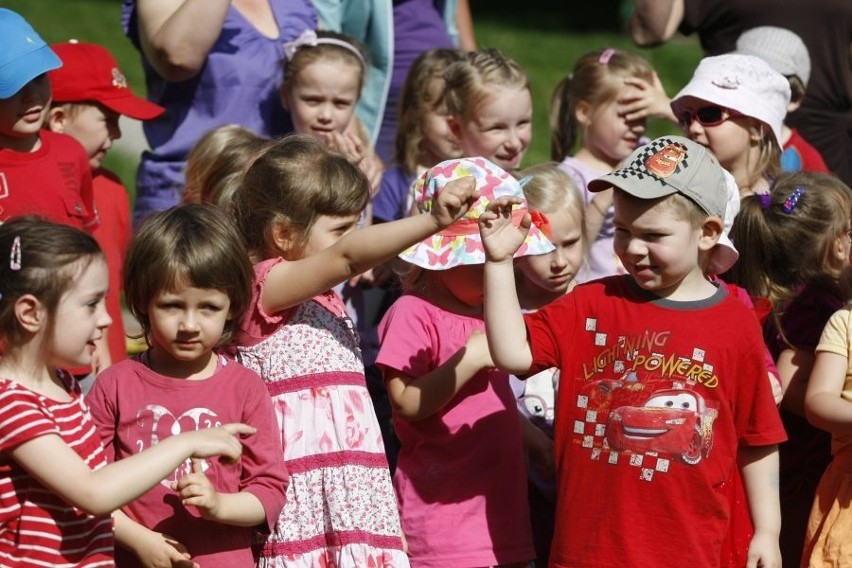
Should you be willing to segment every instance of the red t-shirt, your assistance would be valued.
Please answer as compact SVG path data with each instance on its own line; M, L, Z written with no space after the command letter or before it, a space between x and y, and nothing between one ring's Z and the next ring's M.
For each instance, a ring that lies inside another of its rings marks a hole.
M69 504L59 496L52 493L13 461L0 453L0 566L19 568L42 568L46 566L113 566L113 538L111 517L94 517ZM72 396L70 401L62 402L49 399L9 379L0 379L0 452L4 452L41 436L57 435L82 458L91 469L98 469L106 464L106 458L94 425L71 377L65 375Z
M122 282L122 270L126 250L131 238L132 230L128 195L120 179L113 172L100 168L93 171L93 181L94 199L99 215L100 224L91 232L105 254L109 272L109 290L106 297L107 310L113 321L108 330L108 345L113 365L127 358L126 341L120 298L123 287Z
M794 171L817 172L828 173L829 170L822 156L817 149L801 136L798 130L793 128L790 137L784 145L781 161L785 171Z
M55 222L89 230L97 225L98 220L93 198L91 169L84 149L77 140L64 134L40 130L41 145L37 150L27 153L18 152L5 148L0 148L0 222L19 215L34 214Z
M627 276L615 276L576 287L575 291L537 312L525 316L534 362L529 374L557 365L561 372L556 410L557 512L551 567L598 568L633 566L662 566L717 567L730 516L730 500L721 487L735 466L738 446L774 445L785 439L766 373L761 335L754 315L743 304L720 289L709 299L693 302L662 300L642 290Z
M204 460L204 471L216 490L224 493L249 492L259 500L266 512L266 531L274 527L284 503L289 476L285 465L283 448L272 403L265 384L258 375L232 360L220 356L219 369L209 378L202 380L179 379L158 374L136 359L128 359L103 371L97 378L86 399L110 460L118 460L137 454L171 435L238 422L249 424L258 430L255 434L242 439L243 452L238 463L226 464L215 458ZM254 565L250 544L255 528L231 526L203 519L195 508L183 506L170 484L191 471L192 462L188 459L170 475L141 497L122 508L130 518L153 530L171 535L188 548L194 561L207 568L229 568ZM126 568L141 566L137 558L122 546L116 549L117 564Z

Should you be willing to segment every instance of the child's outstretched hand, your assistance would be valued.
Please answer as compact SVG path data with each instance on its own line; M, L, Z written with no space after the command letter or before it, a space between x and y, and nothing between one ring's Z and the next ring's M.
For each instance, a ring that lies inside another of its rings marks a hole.
M186 547L171 536L153 531L147 531L150 537L141 543L138 550L134 550L140 563L145 568L200 568L199 564L191 560L190 554Z
M203 518L216 520L219 503L219 495L204 472L204 460L192 458L192 473L185 475L176 481L172 483L172 489L178 492L184 506L197 508Z
M256 429L248 425L240 423L232 423L216 428L211 428L180 434L190 438L193 450L191 457L196 458L206 458L220 456L224 462L236 462L241 455L242 447L239 437L243 435L252 435L256 433Z
M625 88L617 99L618 109L618 114L628 121L638 121L650 117L669 120L676 123L676 119L670 105L670 101L658 76L655 72L651 83L639 77L629 77L624 79Z
M475 178L471 176L465 176L448 182L441 190L434 201L431 214L441 229L447 227L466 213L479 196L476 186Z
M497 262L512 261L514 254L523 243L531 226L531 218L529 214L525 214L518 226L514 225L512 215L513 206L523 202L520 198L507 196L503 196L491 202L486 210L479 218L479 227L487 262Z

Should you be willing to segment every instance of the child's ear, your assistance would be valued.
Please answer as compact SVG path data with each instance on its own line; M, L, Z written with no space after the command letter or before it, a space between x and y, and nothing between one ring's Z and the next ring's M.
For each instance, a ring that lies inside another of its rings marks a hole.
M15 315L19 323L27 332L35 334L45 326L46 320L46 313L43 306L39 300L30 294L24 294L15 301L14 310Z
M575 119L581 126L586 127L590 125L592 120L592 110L591 106L587 101L581 100L576 104L574 112Z
M298 240L294 230L285 223L277 223L272 227L270 236L274 247L286 258L289 252L295 250L298 244Z
M65 133L66 122L68 118L68 114L62 105L57 105L49 110L45 124L50 131L61 133Z
M722 233L724 226L720 218L715 216L710 216L702 223L701 230L701 234L698 245L700 251L704 252L709 251L717 244Z
M838 236L834 240L831 247L831 264L834 265L835 263L840 266L846 266L849 262L849 242L848 244L849 237L845 231Z
M788 103L787 108L788 114L793 112L799 109L802 103L802 99L798 99L794 100L790 99L792 100Z
M279 95L281 103L284 109L289 112L291 108L290 105L290 100L289 93L286 88L282 85L279 89Z
M446 120L452 136L457 144L460 140L461 132L461 125L458 119L455 115L448 115Z

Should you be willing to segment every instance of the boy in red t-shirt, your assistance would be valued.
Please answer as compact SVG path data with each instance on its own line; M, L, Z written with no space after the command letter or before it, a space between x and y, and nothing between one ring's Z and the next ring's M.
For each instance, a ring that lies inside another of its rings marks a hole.
M739 466L755 530L748 551L748 566L780 567L779 541L780 517L777 444L786 439L766 374L763 340L756 319L745 305L705 277L702 269L717 251L727 204L727 189L721 166L707 149L683 137L667 135L635 150L621 169L589 183L589 191L614 190L614 249L628 273L585 283L532 315L522 315L516 294L512 256L523 240L530 223L528 216L517 229L512 222L511 203L496 201L479 219L486 255L484 316L491 355L498 366L521 377L554 366L560 369L556 411L557 518L550 562L555 568L610 568L628 566L690 566L694 568L718 568L731 514L728 483L732 469Z
M128 195L120 179L112 172L102 167L101 162L114 141L121 136L118 122L121 114L139 120L148 120L160 116L165 109L134 94L110 52L101 45L73 42L51 45L52 50L61 60L63 66L50 72L49 77L53 92L53 102L45 125L49 130L69 135L82 144L87 155L92 177L94 202L99 213L100 225L92 232L105 254L109 268L110 286L106 301L108 310L113 322L106 337L109 358L101 349L95 367L96 372L126 358L127 352L120 300L124 254L132 233Z
M88 230L95 229L98 220L92 197L91 173L85 153L78 142L68 136L46 132L41 129L47 117L51 100L51 90L47 72L61 66L61 61L24 19L12 10L0 8L0 135L0 223L16 215L35 214L52 221Z

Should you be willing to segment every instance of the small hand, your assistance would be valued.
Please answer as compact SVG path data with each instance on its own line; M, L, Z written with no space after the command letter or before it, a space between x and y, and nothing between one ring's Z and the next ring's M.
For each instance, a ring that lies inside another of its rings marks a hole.
M475 179L471 175L449 181L440 191L434 201L431 214L441 228L447 227L466 213L480 195L476 190Z
M487 262L498 262L511 261L515 252L523 243L531 226L531 218L529 214L525 214L517 227L513 223L512 211L514 205L521 204L521 199L514 197L503 196L491 202L488 207L479 218L479 227Z
M239 439L240 435L253 435L257 430L249 425L238 423L231 423L218 428L211 428L180 434L190 438L194 450L190 457L199 458L208 458L219 455L224 462L236 462L240 457L242 450L242 445Z
M204 472L204 460L198 459L192 459L192 473L185 475L176 481L172 483L172 489L178 492L184 506L196 508L204 519L215 519L219 503L219 495Z
M618 114L628 122L644 120L649 117L667 119L673 122L677 121L670 106L670 100L666 93L658 76L655 72L651 83L638 77L630 77L623 79L626 87L618 99Z
M750 543L748 551L747 568L781 568L781 557L778 534L774 534L755 532Z
M200 568L199 564L192 561L190 553L184 545L171 536L153 531L148 531L148 535L135 552L140 563L145 568Z

